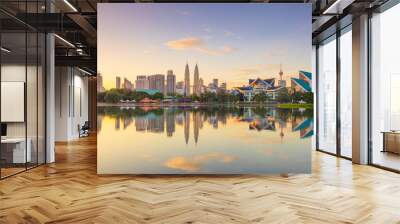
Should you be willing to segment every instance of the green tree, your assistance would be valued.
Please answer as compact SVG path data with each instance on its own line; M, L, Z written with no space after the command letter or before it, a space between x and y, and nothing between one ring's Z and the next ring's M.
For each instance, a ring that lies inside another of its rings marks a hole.
M307 92L303 94L303 100L307 103L313 103L313 93L311 92Z
M279 91L277 95L276 100L277 101L281 103L286 103L291 101L291 97L287 88L281 88L283 89Z
M294 102L298 102L303 100L303 94L300 92L296 92L296 91L292 93L292 101Z
M112 89L113 90L110 90L105 93L105 97L104 98L105 102L112 103L116 103L120 101L123 97L123 95L118 91L116 91Z
M104 97L105 99L106 92L98 92L97 95L97 101L100 102L104 102L105 101Z

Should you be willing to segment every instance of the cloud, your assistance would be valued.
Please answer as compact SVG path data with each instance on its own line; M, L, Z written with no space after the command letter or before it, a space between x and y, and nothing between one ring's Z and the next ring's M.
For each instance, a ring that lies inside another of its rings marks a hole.
M208 154L196 156L192 158L186 158L182 156L173 157L166 162L165 165L166 166L170 168L183 170L186 171L199 171L205 163L211 160L214 160L218 162L226 164L235 161L236 159L235 157L221 153L208 153Z
M165 43L165 45L174 50L194 50L203 53L211 55L222 55L229 54L237 50L236 48L228 46L224 46L217 48L214 49L207 47L202 39L197 37L188 37L186 38L185 38L174 40L169 41Z
M203 41L201 39L194 37L190 37L181 39L175 40L173 40L166 42L166 44L169 48L179 50L195 48L201 47L203 45Z

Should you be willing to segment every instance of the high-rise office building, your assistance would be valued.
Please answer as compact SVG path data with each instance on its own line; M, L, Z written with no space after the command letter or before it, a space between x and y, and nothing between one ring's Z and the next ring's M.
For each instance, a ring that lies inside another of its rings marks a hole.
M121 79L118 75L116 78L116 89L120 89L121 87Z
M167 73L167 77L166 92L167 94L171 94L171 95L175 94L176 90L176 76L174 75L172 70L168 70Z
M98 74L97 77L97 92L98 92L100 93L105 91L103 84L103 76L100 74Z
M214 78L216 79L213 79L213 83L212 83L214 87L214 88L218 88L218 79Z
M201 78L199 79L200 93L204 93L205 91L204 84L204 80Z
M182 95L184 95L185 91L184 87L184 83L183 81L179 81L178 83L177 81L176 88L176 93Z
M134 87L131 81L126 78L124 78L123 88L126 90L130 91L134 89Z
M193 94L196 95L200 95L200 88L199 75L199 71L197 63L195 66L194 75L193 91Z
M165 75L161 74L156 74L148 77L149 83L149 89L154 89L158 90L162 93L164 94L165 92Z
M227 84L228 83L224 82L222 84L221 82L220 88L219 88L221 92L226 92L227 88Z
M189 96L190 94L190 76L189 67L187 63L185 67L184 80L184 96Z
M138 77L137 75L137 78L135 82L136 89L149 89L149 79L148 81L147 76L143 75L139 75Z

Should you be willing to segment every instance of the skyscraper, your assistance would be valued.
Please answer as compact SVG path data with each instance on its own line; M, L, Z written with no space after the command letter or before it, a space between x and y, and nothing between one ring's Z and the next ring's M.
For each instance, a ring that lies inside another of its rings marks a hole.
M116 89L120 89L121 87L121 79L118 75L116 78Z
M165 92L165 75L161 74L156 74L148 77L149 83L149 89L154 89L158 90L162 93L164 94Z
M137 78L135 82L137 90L138 89L148 89L149 87L149 81L145 75L139 75L141 76L137 76Z
M220 89L221 92L226 92L227 88L227 84L228 83L224 82L222 84L221 82Z
M132 82L126 78L124 78L123 88L126 90L130 91L133 90L134 87L133 86Z
M182 95L184 95L185 91L184 87L184 83L183 81L179 81L178 83L177 81L176 88L176 93Z
M200 89L200 93L204 93L205 92L204 87L204 82L202 78L200 78L199 81Z
M193 92L194 95L200 95L200 88L199 73L198 65L196 64L194 72L194 77Z
M171 95L175 94L176 90L176 76L174 75L172 70L168 70L167 73L167 77L166 92L167 94L171 94Z
M187 63L185 67L184 80L184 96L189 96L190 94L190 76L189 67Z
M213 84L214 88L218 88L218 79L214 78L216 79L213 79Z
M103 79L102 75L100 74L98 74L97 77L97 90L99 93L104 92Z

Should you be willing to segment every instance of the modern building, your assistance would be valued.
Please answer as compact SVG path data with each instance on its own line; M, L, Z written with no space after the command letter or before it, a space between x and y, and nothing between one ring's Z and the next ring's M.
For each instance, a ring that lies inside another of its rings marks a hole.
M262 79L259 78L255 79L249 79L248 84L247 86L237 87L233 88L235 90L242 94L244 98L244 100L249 102L252 101L254 96L258 94L264 93L269 96L270 96L272 100L275 100L280 90L281 90L286 87L284 87L275 85L275 78L266 79Z
M190 94L190 76L189 67L187 63L185 67L184 78L184 94L182 95L186 96L189 96Z
M204 93L206 90L204 89L206 89L204 85L204 80L201 78L199 79L200 93Z
M312 92L312 73L310 72L303 71L299 71L299 78L291 78L291 88L293 91L302 92Z
M167 73L167 79L166 90L166 94L171 95L175 94L176 90L176 77L172 70L168 70Z
M158 93L162 93L160 90L156 89L137 89L136 87L136 92L142 92L147 94L151 96Z
M132 91L134 88L134 86L131 81L126 78L124 78L123 89L130 91Z
M183 96L185 95L185 85L183 81L179 81L181 82L177 82L176 87L176 93Z
M116 83L115 81L116 85L115 88L117 89L121 89L121 77L117 76L116 77Z
M97 92L101 92L100 93L105 91L105 89L103 83L103 78L101 74L97 74Z
M201 86L200 84L199 71L197 63L195 66L194 75L193 92L193 94L198 96L199 95L201 94Z
M135 85L137 89L149 89L149 81L147 77L148 76L142 75L138 75L135 81Z
M227 84L228 83L225 82L221 83L221 84L219 88L219 91L222 92L226 92L227 90Z
M214 78L212 84L215 89L218 89L219 87L218 83L218 79L216 78Z
M285 174L270 176L208 176L157 176L97 175L97 136L108 126L121 133L133 128L132 121L123 119L117 115L112 119L103 119L102 115L97 116L97 93L107 88L122 88L121 78L102 79L107 76L97 69L97 11L100 5L98 0L49 0L31 1L9 0L0 2L0 49L1 129L2 135L0 147L0 223L110 223L114 222L129 223L163 222L168 223L247 223L251 222L284 223L399 223L400 155L399 148L400 110L398 97L400 93L400 33L398 27L400 19L400 3L396 0L347 1L343 0L314 1L294 0L289 2L310 4L312 29L300 29L312 38L312 68L303 68L295 78L275 80L262 78L249 81L245 87L237 87L250 101L255 93L275 91L279 88L289 88L302 92L312 92L314 96L313 120L293 118L286 126L266 116L243 125L246 129L283 137L286 142L295 135L303 138L312 138L311 148L307 155L312 163L312 175ZM159 117L136 116L134 122L137 131L158 136L164 131L173 138L179 133L180 140L188 144L197 144L200 151L207 134L201 131L202 120L187 110L179 108L180 112L175 118L159 112ZM171 156L175 165L195 170L207 163L220 167L235 164L235 157L228 157L230 153L237 155L243 152L209 153L205 149L200 157L192 156L182 143L182 154ZM248 140L244 142L243 153L252 143L264 145L265 149L256 153L279 156L286 159L299 153L280 147L280 140L273 142ZM165 78L149 78L142 76L135 80L136 90L151 93L165 93ZM131 139L143 143L143 148L126 147L130 157L120 157L117 162L137 156L146 162L155 159L147 155L144 139ZM176 82L176 94L190 95L190 72L186 64L183 82ZM205 115L204 126L214 131L224 126L221 115ZM147 104L141 108L145 111L156 106L157 101L146 98ZM86 122L89 126L89 137L83 139L80 131ZM117 153L113 146L119 144L119 138L110 140L110 153ZM219 87L217 80L206 87L211 91ZM222 148L230 143L215 139ZM276 17L276 22L284 22L284 17ZM124 108L122 113L130 113L131 108ZM247 116L246 109L236 111ZM165 166L166 160L161 160L158 165ZM281 129L289 129L284 137ZM108 3L123 1L103 0Z
M156 75L152 75L148 76L149 85L149 89L155 89L159 91L164 94L165 92L165 75L161 74L154 74Z

